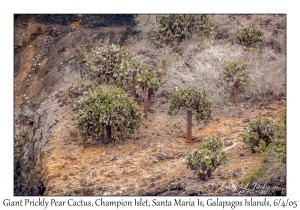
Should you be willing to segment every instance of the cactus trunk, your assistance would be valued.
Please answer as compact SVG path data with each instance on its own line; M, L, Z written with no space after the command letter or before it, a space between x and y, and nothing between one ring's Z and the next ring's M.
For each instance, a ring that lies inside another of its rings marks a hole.
M237 105L237 92L238 88L237 85L234 85L233 88L233 103L236 107Z
M112 141L111 130L111 126L106 125L108 126L105 127L106 131L106 135L103 142L106 144L111 142Z
M152 95L150 94L148 94L148 105L147 103L148 108L147 106L148 112L151 108L151 101Z
M134 103L136 104L136 75L134 71L132 76L133 84L132 90Z
M189 110L187 110L187 138L186 142L190 143L191 141L192 143L192 112Z

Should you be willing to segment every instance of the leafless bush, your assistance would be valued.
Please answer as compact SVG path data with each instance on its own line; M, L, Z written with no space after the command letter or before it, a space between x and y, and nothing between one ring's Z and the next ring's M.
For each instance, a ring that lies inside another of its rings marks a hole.
M145 36L147 37L148 35L154 31L157 31L159 28L159 23L157 20L156 15L150 14L146 14L148 15L137 15L135 18L135 20L136 24L135 29L140 32Z
M255 101L257 100L260 101L271 99L275 96L275 97L279 97L280 95L285 94L286 76L285 55L279 55L274 53L270 50L266 50L266 51L260 54L255 59L255 56L251 58L249 62L250 66L249 67L249 74L250 76L248 85L245 86L245 89L243 94L243 98Z
M154 69L158 71L161 74L163 74L162 70L160 67L160 65L164 55L167 54L172 53L172 49L169 47L159 47L155 46L152 42L147 39L145 39L142 37L137 36L137 37L132 38L132 40L131 40L126 43L128 50L133 53L133 58L149 64L149 67Z
M174 86L182 86L186 87L191 85L195 86L197 90L206 90L211 101L216 105L225 105L223 104L231 105L231 90L226 82L222 78L221 71L222 73L222 68L229 59L234 60L242 58L243 49L229 45L213 45L201 51L197 51L197 47L191 46L187 47L187 51L183 55L183 59L174 61L170 65L167 69L168 85L169 83L170 88L174 88Z
M225 44L213 44L200 51L192 44L185 43L186 47L182 60L177 59L169 63L167 70L167 79L166 88L171 89L177 86L181 86L185 87L191 85L195 86L199 90L206 90L210 99L215 105L220 106L226 105L231 106L232 102L232 90L222 78L222 67L230 60L237 60L242 59L249 63L248 73L249 75L249 82L243 89L239 90L239 101L248 101L253 102L267 100L266 96L272 95L278 96L285 92L285 58L275 54L270 51L263 52L260 54L255 50L251 52L246 51L241 47L237 45Z

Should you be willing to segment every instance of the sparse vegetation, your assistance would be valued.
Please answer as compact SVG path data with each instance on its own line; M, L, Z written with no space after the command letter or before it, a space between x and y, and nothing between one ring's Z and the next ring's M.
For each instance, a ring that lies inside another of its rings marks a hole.
M140 108L120 89L102 85L97 87L93 90L89 89L78 102L78 121L77 125L80 134L84 140L95 140L104 138L104 143L108 143L112 141L120 141L131 135L135 129L139 127L142 118L142 114Z
M247 67L248 67L246 63L241 60L237 60L239 61L229 61L223 68L222 75L224 80L228 82L231 87L232 85L233 89L233 101L234 105L237 105L237 95L238 89L241 85L242 86L246 85L249 76L248 75L246 72Z
M168 114L172 116L177 114L181 108L187 108L187 142L191 142L192 134L192 114L196 116L196 120L198 121L211 118L211 109L212 103L208 100L206 91L196 91L194 87L190 87L185 89L175 87L175 88L172 92L171 102L169 106Z
M21 132L14 137L14 162L15 164L17 160L21 151L22 151L22 149L26 143L29 139L30 131L28 130L22 130Z
M237 43L245 46L249 46L254 43L258 42L262 42L264 38L263 36L263 32L257 28L254 24L252 24L248 27L241 26L239 30L238 28L237 30L234 34L234 38L235 38Z
M187 155L187 164L190 169L195 170L197 174L201 180L206 181L210 177L212 172L219 166L227 161L228 161L228 159L224 152L221 152L222 147L223 145L222 141L218 138L214 136L208 136L203 139L203 140L201 144L199 144L198 149L194 151L194 152Z

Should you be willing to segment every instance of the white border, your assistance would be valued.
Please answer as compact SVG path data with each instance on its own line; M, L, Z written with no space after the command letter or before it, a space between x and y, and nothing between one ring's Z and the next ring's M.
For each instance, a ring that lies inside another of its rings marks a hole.
M299 106L298 80L299 76L299 41L299 13L296 8L299 8L295 1L291 2L276 1L272 0L263 1L259 0L245 1L226 1L222 0L206 1L168 1L164 2L160 0L144 1L86 1L88 0L78 2L72 1L59 1L55 0L49 1L36 1L29 0L25 1L6 1L6 3L1 2L0 24L1 28L0 38L1 45L1 80L0 84L1 98L0 120L1 136L1 159L1 175L0 184L1 188L0 197L1 207L4 198L8 198L16 200L25 199L25 197L13 197L13 167L12 163L13 159L13 97L13 14L18 13L117 13L179 13L236 13L240 14L247 13L287 13L287 122L287 168L288 172L287 183L287 197L291 200L298 200L299 180L296 176L299 172L298 156L299 134ZM249 199L249 197L219 197L223 200L239 200ZM70 199L67 197L54 197L58 200L65 200ZM87 200L94 200L98 197L83 197ZM114 200L118 200L121 198L115 197L105 197ZM129 200L133 200L136 197L124 197ZM151 197L147 197L149 200L159 198ZM38 199L37 197L26 197L31 199ZM268 200L274 200L277 198L272 198L268 197ZM10 209L20 209L17 207L10 207ZM206 200L210 197L200 197ZM136 209L139 207L130 207L130 209ZM169 200L177 197L168 197ZM188 196L182 199L189 200ZM52 197L46 197L49 201ZM74 198L79 200L82 198L76 197ZM175 209L181 207L171 207ZM254 198L258 200L261 198Z

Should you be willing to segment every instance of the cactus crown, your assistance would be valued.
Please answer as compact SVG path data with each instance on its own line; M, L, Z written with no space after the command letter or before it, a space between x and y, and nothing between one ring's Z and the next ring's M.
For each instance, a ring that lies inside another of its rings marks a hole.
M208 36L210 33L210 20L208 16L204 14L173 14L169 15L157 15L157 19L160 25L160 29L150 34L151 39L153 39L155 44L160 45L166 44L169 45L176 45L185 38L189 38L193 35L201 35Z
M248 144L249 144L253 152L261 145L263 146L267 146L272 142L277 139L277 133L275 124L270 120L266 118L262 118L258 116L250 121L244 130L243 137L243 141Z
M158 89L160 85L160 83L158 79L157 71L153 70L149 70L148 65L145 64L141 64L141 69L138 74L137 77L137 83L140 88L144 90L146 89L147 87L150 95L154 95Z
M236 61L230 61L223 67L222 74L223 79L228 82L230 86L241 86L246 84L248 80L249 77L247 73L246 74L246 70L248 67L247 62L246 64L243 60L240 60Z
M169 106L168 114L171 115L176 115L181 107L184 107L191 111L195 115L198 122L201 120L211 118L211 110L212 102L209 102L208 99L206 91L198 91L193 87L189 87L185 89L174 87L176 88L172 91L171 102Z
M110 45L101 47L97 47L91 50L91 52L85 54L84 59L85 64L88 68L89 74L92 78L97 78L99 84L105 83L110 84L123 89L129 92L132 88L132 73L137 71L136 62L132 59L132 55L126 48L119 45L112 44Z
M252 23L249 27L245 27L242 25L241 24L241 28L237 30L234 34L234 38L236 39L237 43L242 44L240 45L248 46L252 44L257 42L261 42L264 40L263 33L261 30L257 29L255 25L253 24Z
M190 169L195 170L197 174L201 177L206 174L210 177L210 171L216 168L220 165L228 160L228 159L224 152L221 152L222 146L222 141L218 138L214 136L208 136L203 139L203 140L201 144L199 144L198 149L193 152L194 153L189 153L187 156L187 164Z
M138 128L142 119L142 113L140 107L135 104L131 98L127 97L126 93L122 90L108 85L101 85L92 90L90 88L78 101L78 121L77 126L81 135L84 140L95 140L102 136L106 134L105 126L111 126L112 132L112 136L115 141L119 141L129 136L133 133L134 129Z

